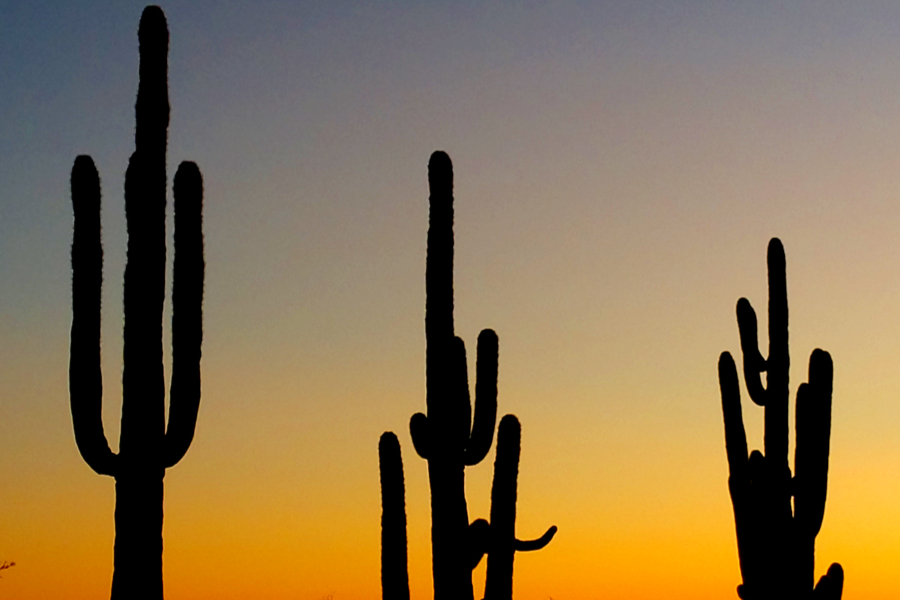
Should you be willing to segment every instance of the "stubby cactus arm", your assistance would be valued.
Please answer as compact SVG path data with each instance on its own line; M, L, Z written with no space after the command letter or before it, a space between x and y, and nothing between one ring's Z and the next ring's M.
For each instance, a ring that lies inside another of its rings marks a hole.
M76 444L86 463L98 474L116 476L117 456L111 451L103 429L102 414L102 382L100 340L102 273L103 258L100 219L100 182L98 173L90 157L82 155L76 158L71 175L71 189L75 222L71 255L73 274L72 280L73 314L71 333L69 377L70 401Z
M175 228L174 235L175 255L173 267L173 301L172 333L173 359L169 415L163 450L163 461L166 468L173 466L185 455L193 440L201 395L200 365L202 336L202 309L204 278L204 262L202 220L203 188L202 175L194 162L182 162L174 178Z

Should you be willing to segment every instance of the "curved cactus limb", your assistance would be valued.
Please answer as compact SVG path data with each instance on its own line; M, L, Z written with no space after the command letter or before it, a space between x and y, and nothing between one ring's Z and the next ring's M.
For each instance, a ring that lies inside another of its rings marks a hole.
M828 352L816 349L809 359L809 382L800 385L797 392L795 474L792 480L787 460L788 435L787 408L789 359L787 341L787 301L784 252L780 240L774 239L769 244L770 336L770 357L763 362L756 344L756 316L746 298L739 300L737 310L747 387L753 401L765 407L765 454L755 450L749 455L743 423L737 370L730 354L725 351L719 358L719 376L729 472L729 489L732 500L743 583L738 588L738 595L745 600L780 598L840 597L844 571L836 563L814 589L814 542L823 520L827 483L833 368ZM763 390L758 376L764 369L768 374L767 387Z

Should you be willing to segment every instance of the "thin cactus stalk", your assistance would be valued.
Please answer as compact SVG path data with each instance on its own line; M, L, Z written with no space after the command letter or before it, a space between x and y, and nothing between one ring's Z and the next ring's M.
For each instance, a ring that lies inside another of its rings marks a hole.
M384 432L379 442L379 459L382 503L381 540L382 547L381 562L381 571L383 600L409 600L407 537L407 525L405 507L405 492L403 468L400 445L396 435L391 432Z
M521 429L518 419L513 415L507 415L502 418L498 429L491 502L490 530L484 600L511 600L513 588L513 565L515 552L539 550L549 543L557 531L556 526L551 526L544 535L535 540L525 541L517 539L515 533L518 470L521 444Z
M100 180L92 159L83 155L76 158L71 179L74 220L72 255L73 311L69 375L71 408L75 441L84 460L96 473L116 478L115 539L112 599L163 598L162 565L163 479L166 469L180 461L193 441L200 399L200 372L204 267L202 223L202 178L195 163L181 162L174 179L175 227L175 256L173 269L172 370L168 424L166 424L162 337L166 249L165 220L166 188L166 146L169 111L167 84L168 29L163 11L153 5L144 10L139 27L140 79L136 107L136 148L130 159L125 178L125 197L128 238L124 290L124 356L122 412L118 455L111 451L101 423L102 379L100 364L100 328L102 273L102 249L100 227Z
M769 325L770 350L768 359L763 359L758 349L756 315L748 300L741 298L737 304L737 316L743 354L746 387L752 400L764 408L764 454L755 449L749 456L743 423L737 369L730 354L724 351L718 360L729 474L729 487L734 511L739 558L743 582L738 588L738 596L744 600L771 599L795 599L838 600L842 594L843 572L839 564L834 563L814 588L815 540L823 522L826 494L831 416L833 366L830 354L820 349L814 350L810 357L808 381L798 386L796 404L796 444L793 479L788 462L788 314L785 255L781 242L774 237L768 247ZM767 371L767 387L763 388L759 376Z
M491 448L496 421L498 344L496 333L485 329L479 335L477 353L474 422L469 392L465 347L462 340L454 335L453 314L453 174L451 161L445 152L434 152L429 161L430 208L426 266L426 398L427 414L417 413L410 420L410 431L416 452L428 461L432 516L432 557L435 600L472 600L473 592L470 562L478 530L470 532L465 494L465 467L479 464Z

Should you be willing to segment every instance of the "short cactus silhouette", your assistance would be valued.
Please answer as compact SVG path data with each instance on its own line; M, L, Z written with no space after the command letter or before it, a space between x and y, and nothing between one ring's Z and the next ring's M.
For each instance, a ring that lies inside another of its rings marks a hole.
M379 442L379 462L381 478L382 508L382 580L383 600L409 600L407 537L407 528L405 508L405 492L403 468L400 446L396 435L391 432L384 432Z
M769 312L769 358L763 359L757 347L757 318L748 300L741 298L736 306L743 356L745 382L751 399L764 408L764 455L756 450L749 457L742 415L737 370L730 354L724 351L718 360L729 474L729 488L733 505L743 585L738 586L738 596L744 600L795 599L838 600L842 594L843 572L839 564L833 564L814 588L814 544L823 520L826 495L831 419L833 365L829 354L817 348L810 356L808 382L798 386L796 405L796 446L793 479L788 462L788 410L789 390L788 313L785 257L782 243L774 237L768 247ZM762 372L767 372L767 386L763 388L760 378Z
M473 600L472 572L486 552L495 556L494 579L499 590L505 589L500 582L508 578L509 593L497 592L496 598L512 597L512 553L516 550L540 549L549 542L556 530L553 526L541 539L534 542L517 542L514 537L515 508L519 450L519 425L514 416L504 417L503 444L498 444L491 518L499 520L497 528L481 518L469 524L465 492L464 467L477 464L485 458L492 444L497 411L498 338L493 331L486 329L479 334L477 349L474 424L469 391L465 346L461 339L453 335L453 171L449 157L444 152L434 152L429 162L430 206L426 267L426 414L416 413L410 420L410 432L416 452L428 461L432 514L432 558L435 600ZM397 541L400 537L399 518L388 518L402 502L402 468L398 443L394 457L394 435L386 432L379 446L382 474L382 555L383 595L386 600L409 597L406 573L405 515L402 545ZM393 574L402 562L403 576ZM387 581L404 582L396 587ZM385 486L393 480L392 492ZM393 576L384 575L389 568Z
M103 253L100 232L100 179L89 156L77 157L71 175L72 197L75 220L72 249L73 311L69 376L71 409L75 439L82 457L94 471L116 478L115 541L112 598L162 599L162 551L163 479L166 469L176 464L186 453L193 439L200 400L200 371L204 266L202 223L202 178L195 163L182 162L174 178L175 227L175 254L173 270L172 369L168 426L166 422L162 337L166 249L165 220L166 188L166 151L169 110L167 83L168 32L165 16L157 6L146 7L139 25L140 79L136 107L136 149L130 159L125 178L125 197L128 238L124 288L124 350L123 395L119 454L111 452L101 420L102 378L100 366L100 326Z

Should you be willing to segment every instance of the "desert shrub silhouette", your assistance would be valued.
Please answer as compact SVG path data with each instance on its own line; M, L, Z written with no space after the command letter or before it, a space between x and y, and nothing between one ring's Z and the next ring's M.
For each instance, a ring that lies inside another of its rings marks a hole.
M773 237L768 248L769 326L769 356L765 360L758 349L756 315L748 300L742 297L737 304L737 318L743 355L743 367L746 387L753 402L764 407L764 454L756 450L749 456L743 423L737 370L729 352L721 353L718 366L729 473L729 487L734 511L739 558L743 582L738 588L738 596L744 600L795 599L838 600L842 595L843 571L839 564L833 564L814 588L814 540L822 525L826 495L830 437L833 365L829 353L819 349L814 350L809 361L808 382L798 386L796 403L796 443L793 478L788 462L788 412L789 390L788 314L785 253L781 241ZM760 377L762 372L767 373L767 386L763 387Z
M453 308L453 171L450 159L445 152L432 153L427 171L430 190L426 269L426 414L417 413L410 419L410 432L416 452L428 461L432 516L432 559L435 600L473 600L472 572L486 552L489 560L484 600L511 598L514 551L543 549L557 531L554 526L538 540L523 543L515 539L515 510L520 438L519 422L510 414L501 420L493 485L490 523L480 518L470 524L465 495L465 468L482 462L492 446L497 409L498 336L486 328L478 336L474 418L470 397L464 341L454 335ZM388 600L409 598L406 557L406 522L403 501L403 475L399 444L391 432L384 434L379 445L383 501L382 540L383 597Z
M169 111L167 80L168 29L163 11L156 6L144 9L139 26L140 78L136 106L135 151L130 158L125 179L125 201L128 236L124 288L124 349L123 394L119 454L110 451L101 420L102 390L100 347L102 252L100 225L100 178L90 156L77 156L71 175L74 228L72 251L73 311L69 376L71 409L76 443L84 460L97 474L113 476L116 480L115 537L112 599L162 599L163 479L167 468L176 464L187 451L193 439L200 399L200 371L204 266L202 222L202 177L195 163L181 162L174 179L175 227L174 239L172 345L173 358L168 426L166 422L162 335L166 250L165 217L166 193L166 152Z

